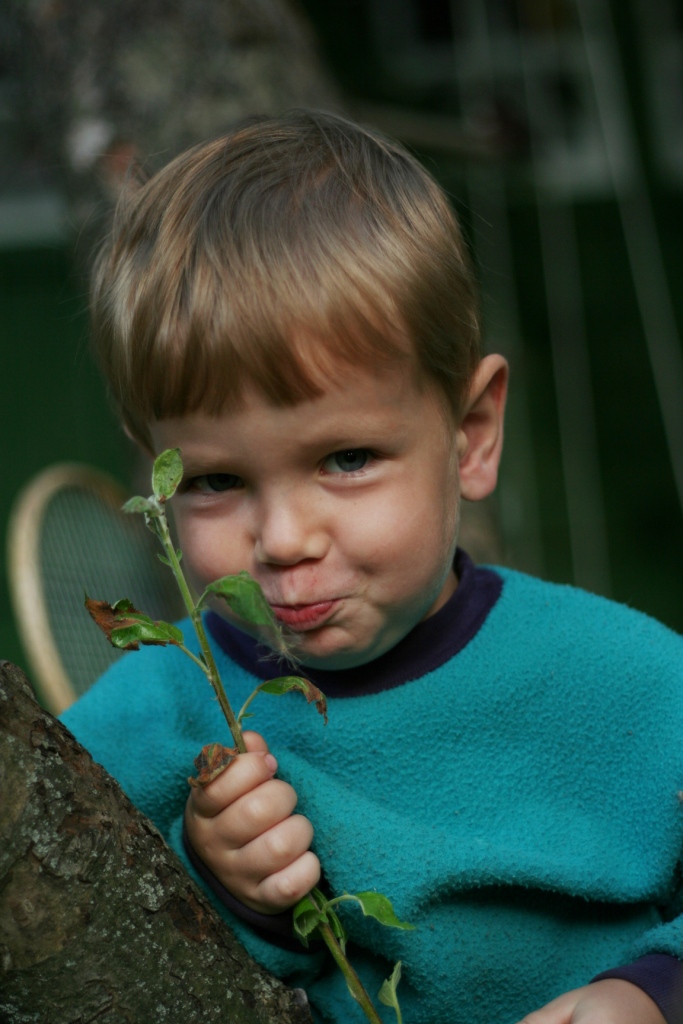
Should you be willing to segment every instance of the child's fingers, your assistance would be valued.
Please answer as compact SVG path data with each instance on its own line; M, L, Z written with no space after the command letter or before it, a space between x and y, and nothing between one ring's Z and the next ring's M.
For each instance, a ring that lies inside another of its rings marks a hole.
M307 858L299 867L292 867L308 850L313 837L313 829L308 819L300 814L287 817L243 846L234 847L218 834L216 826L217 819L195 819L194 828L200 833L192 838L202 852L202 858L228 890L248 905L265 912L273 912L287 905L292 905L300 897L296 895L311 877L319 878L320 867L317 857ZM259 893L270 875L278 875L277 880L266 885L267 907L262 906L263 898ZM316 884L315 880L310 882L309 888Z
M207 830L211 832L213 842L231 850L240 849L282 822L291 815L297 805L297 794L291 785L279 779L270 779L254 790L245 794L227 807L218 815L204 822Z
M281 871L301 857L309 848L313 838L313 828L309 820L301 815L291 815L238 850L225 851L225 859L228 869L244 879L249 879L255 887L268 876Z
M265 913L275 913L288 909L293 906L318 884L320 877L320 864L317 856L308 850L296 860L280 871L264 878L254 891L254 896L249 900L245 900L255 909Z
M318 883L320 875L319 860L309 849L313 836L313 828L305 816L292 814L297 804L297 795L293 787L281 780L272 778L278 766L263 737L253 731L243 734L248 753L240 755L207 787L192 787L186 808L186 825L191 844L219 880L239 899L256 910L274 913L292 906Z
M244 795L272 778L277 768L277 761L271 754L259 751L238 755L235 759L219 776L205 787L191 787L189 803L191 813L203 817L213 817Z
M211 870L229 891L248 904L260 902L259 890L266 877L285 871L307 852L313 837L313 829L308 820L299 814L286 819L245 846L238 849L230 849L223 843L219 843L206 851ZM280 896L280 903L287 895L286 891ZM294 869L295 877L300 869ZM283 880L290 876L284 874Z

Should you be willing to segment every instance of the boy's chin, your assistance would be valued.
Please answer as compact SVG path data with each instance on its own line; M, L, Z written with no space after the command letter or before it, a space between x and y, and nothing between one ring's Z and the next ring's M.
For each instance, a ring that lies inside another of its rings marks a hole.
M336 671L357 668L377 658L383 651L375 651L367 646L355 645L344 635L342 630L334 627L323 627L319 630L292 635L290 631L286 631L288 637L291 635L291 647L294 660L302 669L307 667L312 669Z
M355 668L371 660L375 655L369 653L365 648L355 647L342 628L331 625L323 625L317 629L301 631L291 629L286 626L282 626L282 634L289 658L295 667L334 671ZM257 636L260 641L278 653L277 643L273 644L273 637L262 632Z

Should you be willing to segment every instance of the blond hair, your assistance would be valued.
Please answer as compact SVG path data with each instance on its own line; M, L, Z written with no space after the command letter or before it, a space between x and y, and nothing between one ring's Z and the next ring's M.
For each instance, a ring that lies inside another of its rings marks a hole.
M245 384L253 385L273 404L294 404L325 393L327 373L339 363L375 365L411 356L421 379L435 382L456 418L480 354L476 290L458 223L445 195L427 171L400 145L338 116L314 111L295 111L280 117L252 120L179 156L143 186L129 192L119 205L113 229L96 262L92 295L93 338L101 365L127 428L149 448L149 426L155 421L201 410L212 415L239 401Z

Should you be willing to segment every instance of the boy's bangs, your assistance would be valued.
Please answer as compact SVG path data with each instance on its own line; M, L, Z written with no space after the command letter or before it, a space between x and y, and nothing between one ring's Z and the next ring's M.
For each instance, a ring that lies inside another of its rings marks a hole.
M239 408L246 387L253 388L275 406L291 406L319 397L334 387L346 368L390 366L413 357L412 347L387 300L381 305L377 295L357 295L354 302L348 294L334 302L293 295L287 287L280 295L271 288L244 287L228 302L216 288L212 302L196 301L183 310L176 305L176 314L160 324L156 337L145 344L141 329L132 331L138 342L131 351L126 392L139 391L129 408L135 420L128 427L146 442L150 422L179 417L198 411L217 416L228 408Z

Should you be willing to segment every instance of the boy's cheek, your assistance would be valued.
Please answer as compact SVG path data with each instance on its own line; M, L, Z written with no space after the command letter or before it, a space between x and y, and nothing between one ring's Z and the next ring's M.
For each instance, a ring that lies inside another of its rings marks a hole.
M181 540L180 545L183 552L183 567L186 575L192 585L196 589L202 591L209 583L233 572L228 568L222 568L220 560L209 558L203 550L197 551L192 545L185 543Z
M183 554L182 565L184 573L194 588L200 591L209 583L227 573L215 571L216 553L216 547L211 541L211 536L207 533L191 526L183 516L175 515L176 538Z
M207 585L224 576L236 574L244 569L250 570L251 564L245 553L243 558L234 547L225 545L226 531L212 532L184 531L178 530L178 539L183 555L182 565L187 578L196 591L201 593ZM224 603L220 602L216 609L219 614L223 614Z

